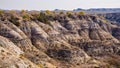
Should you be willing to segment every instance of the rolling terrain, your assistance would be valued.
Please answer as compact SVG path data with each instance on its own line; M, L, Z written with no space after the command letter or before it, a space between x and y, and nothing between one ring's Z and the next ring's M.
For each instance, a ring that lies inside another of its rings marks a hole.
M109 20L110 14L103 16L102 17L98 15L88 14L68 14L60 13L62 14L46 12L48 13L34 11L1 11L0 14L0 68L120 68L120 25L117 25L119 24L113 22L113 19ZM114 19L116 21L119 19Z

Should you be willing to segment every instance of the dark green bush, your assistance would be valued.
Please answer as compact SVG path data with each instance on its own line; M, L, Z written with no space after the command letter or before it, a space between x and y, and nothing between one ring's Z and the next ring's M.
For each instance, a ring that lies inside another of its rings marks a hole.
M13 23L13 24L17 26L20 26L20 22L18 21Z
M20 22L17 20L19 19L13 16L10 16L12 17L8 20L11 22L15 25L18 26L20 26Z
M75 15L71 14L68 14L67 16L72 19L76 19Z
M64 12L62 11L58 14L64 14Z
M23 20L28 21L30 20L30 16L26 14L25 14L22 16Z
M42 12L41 11L39 17L38 15L38 20L46 24L50 24L48 16L44 13Z

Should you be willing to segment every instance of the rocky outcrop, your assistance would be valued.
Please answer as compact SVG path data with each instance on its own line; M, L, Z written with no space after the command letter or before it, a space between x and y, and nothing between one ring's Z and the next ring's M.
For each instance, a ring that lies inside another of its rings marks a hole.
M101 16L102 16L111 21L115 22L120 23L120 13L106 13L102 14L97 14Z
M4 58L5 59L0 59L1 67L16 68L18 67L23 68L35 68L39 67L58 68L72 68L76 67L81 68L79 67L88 68L100 67L107 68L107 66L117 67L120 65L118 64L117 66L108 62L107 59L111 58L111 60L115 58L110 56L117 56L118 61L120 59L119 54L120 56L120 26L116 24L113 24L112 22L95 15L78 15L72 14L70 17L66 14L62 14L57 15L57 14L52 15L48 15L49 23L47 23L40 21L36 17L40 15L35 16L34 18L34 14L25 12L30 16L30 19L23 19L25 18L21 16L25 15L21 13L20 12L12 14L13 13L4 12L4 14L0 15L0 20L1 18L0 25L0 47L1 51L0 52L0 56ZM16 22L19 22L19 25L16 25ZM120 62L114 61L118 63ZM16 58L14 59L11 58ZM8 63L6 62L9 61Z
M38 68L38 66L37 66L33 63L27 59L23 56L22 55L24 52L13 43L9 40L5 38L0 36L0 67L3 68Z

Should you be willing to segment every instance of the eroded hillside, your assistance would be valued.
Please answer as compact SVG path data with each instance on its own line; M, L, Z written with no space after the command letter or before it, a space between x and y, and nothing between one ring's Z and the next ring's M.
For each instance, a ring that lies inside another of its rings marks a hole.
M0 12L0 62L0 67L4 68L8 67L9 68L46 68L44 67L53 68L93 68L97 67L104 68L110 68L108 67L115 68L119 68L120 66L120 26L104 18L95 15L83 14L66 14L62 13L58 14L59 13L53 13L55 14L48 12L46 15L44 12L30 11L32 12L24 11L4 11Z
M103 14L97 14L101 16L102 16L111 21L115 22L120 23L120 13L107 13Z

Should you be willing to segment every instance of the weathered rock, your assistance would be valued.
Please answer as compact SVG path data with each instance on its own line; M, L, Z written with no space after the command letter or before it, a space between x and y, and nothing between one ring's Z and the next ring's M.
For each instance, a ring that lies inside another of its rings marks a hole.
M70 68L79 67L77 68L84 67L89 68L100 67L105 66L105 67L102 68L106 68L107 64L111 64L110 63L103 61L108 59L105 59L112 56L120 56L120 27L119 25L115 23L113 24L112 22L95 15L73 15L69 16L64 14L60 15L51 15L50 22L48 25L46 22L41 22L37 19L37 15L34 19L34 15L31 14L33 13L28 13L29 17L30 15L30 20L25 20L22 18L23 14L18 12L13 14L9 13L4 13L0 18L0 50L0 61L1 67L16 68L16 67L23 68L37 68L37 66L42 67L54 68L58 67L63 68L72 67ZM20 24L19 26L14 23L18 22L18 20ZM117 60L120 57L116 57Z

